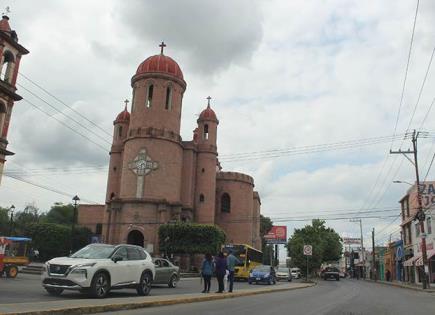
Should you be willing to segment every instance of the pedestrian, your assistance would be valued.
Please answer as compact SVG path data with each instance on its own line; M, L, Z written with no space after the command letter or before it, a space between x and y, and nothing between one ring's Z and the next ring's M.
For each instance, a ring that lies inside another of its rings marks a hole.
M215 265L216 275L218 283L218 291L215 292L217 293L223 293L224 289L224 278L226 273L227 267L227 262L222 252L219 252L218 256L216 257L215 258Z
M210 289L211 282L211 278L213 274L214 266L212 255L208 252L205 256L205 258L202 263L201 271L201 275L203 279L204 283L204 289L201 293L209 293Z
M238 258L234 255L232 250L230 250L229 254L227 257L227 268L229 272L228 277L229 284L229 288L228 292L232 292L233 291L234 275L235 270L235 266L242 263Z

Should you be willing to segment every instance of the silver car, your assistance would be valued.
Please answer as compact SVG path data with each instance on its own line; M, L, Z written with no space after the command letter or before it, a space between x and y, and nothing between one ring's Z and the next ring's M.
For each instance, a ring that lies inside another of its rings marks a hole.
M180 272L179 267L174 265L169 261L165 259L161 258L153 258L155 269L155 276L153 284L164 284L171 288L175 288L180 278Z

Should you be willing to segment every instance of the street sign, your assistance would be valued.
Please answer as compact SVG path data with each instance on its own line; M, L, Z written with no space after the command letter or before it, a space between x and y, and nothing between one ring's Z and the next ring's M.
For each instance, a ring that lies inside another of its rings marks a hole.
M310 245L304 245L303 252L305 256L312 256L312 246Z
M271 230L267 233L264 237L266 244L287 244L287 227L285 226L272 226Z

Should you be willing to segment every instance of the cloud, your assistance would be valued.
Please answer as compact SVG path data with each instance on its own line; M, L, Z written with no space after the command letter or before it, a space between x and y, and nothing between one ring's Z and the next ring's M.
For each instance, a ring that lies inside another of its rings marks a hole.
M209 0L198 2L194 0L180 2L176 0L169 0L154 2L136 0L121 3L119 22L129 26L130 34L134 34L139 41L147 40L155 45L155 52L159 51L156 44L163 40L168 44L167 51L170 56L175 50L177 54L184 55L183 59L187 61L192 68L203 75L215 73L228 68L232 64L249 64L252 55L260 43L262 36L262 15L259 9L258 1L240 0L229 3Z

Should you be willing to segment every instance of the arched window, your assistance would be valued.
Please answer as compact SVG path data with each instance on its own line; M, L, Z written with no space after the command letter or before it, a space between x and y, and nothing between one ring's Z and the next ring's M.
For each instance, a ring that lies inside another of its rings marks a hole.
M229 213L231 210L231 199L228 193L224 193L221 197L221 212L224 212Z
M166 94L165 107L166 110L171 110L172 108L172 89L169 85L166 90Z
M0 79L9 83L11 82L13 69L14 67L14 58L13 54L9 51L5 51L3 55L1 69Z
M199 200L200 202L204 202L205 200L205 198L203 194L200 194Z
M3 128L6 117L6 108L5 104L4 104L0 102L0 137L2 134Z
M122 126L119 126L118 129L118 138L121 138L122 136Z
M204 126L204 133L203 138L207 140L209 137L209 129L207 124L205 125Z
M153 84L152 84L148 86L147 92L146 103L146 107L149 108L152 106L153 92Z

